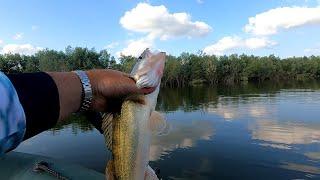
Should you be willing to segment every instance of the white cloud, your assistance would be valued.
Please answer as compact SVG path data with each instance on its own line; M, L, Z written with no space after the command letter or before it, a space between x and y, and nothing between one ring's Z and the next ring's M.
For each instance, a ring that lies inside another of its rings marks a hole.
M1 51L2 54L12 53L13 54L17 53L19 54L30 55L34 54L44 48L38 47L36 47L30 44L8 44L3 47Z
M311 47L304 49L304 53L307 55L320 55L320 42L318 43L317 43L312 47Z
M34 25L30 28L34 31L39 29L39 26L35 25Z
M4 41L0 39L0 44L4 43L2 42Z
M186 37L190 38L195 37L199 37L207 35L212 29L209 25L203 22L199 21L191 21L190 15L184 12L178 13L170 13L166 7L162 5L160 6L153 6L146 3L139 3L136 7L126 12L124 16L120 20L120 24L125 28L132 31L136 32L147 33L149 38L159 38L163 40L176 37Z
M245 26L244 30L248 33L252 33L256 35L270 35L275 34L279 32L279 30L285 29L289 29L302 26L309 25L320 25L320 7L309 8L307 7L284 7L280 8L272 9L271 10L258 14L254 17L249 17L249 23Z
M119 42L113 42L104 47L106 49L112 49L118 46L119 44Z
M202 4L205 2L202 0L195 0L198 2L196 3Z
M211 55L222 55L226 53L227 51L242 48L250 49L252 50L270 47L276 45L276 42L272 41L267 38L263 37L259 38L256 37L252 38L244 39L240 37L236 36L227 36L225 37L224 37L214 44L207 46L204 50L205 53Z
M254 37L256 38L249 38L244 40L244 47L246 47L250 49L259 49L273 46L277 44L275 41L272 41L265 37L258 37L260 38Z
M152 48L153 46L153 40L146 38L140 38L142 39L134 40L130 40L128 43L127 47L125 48L121 51L117 53L117 56L120 57L121 55L138 57L146 48Z
M13 39L18 40L23 38L23 33L18 33L14 35L13 38Z
M204 52L207 54L221 55L227 50L239 47L241 43L241 38L236 36L233 37L229 36L228 36L221 39L216 43L212 45L208 46L204 49Z
M308 48L304 49L304 52L309 55L320 55L320 47L318 48Z

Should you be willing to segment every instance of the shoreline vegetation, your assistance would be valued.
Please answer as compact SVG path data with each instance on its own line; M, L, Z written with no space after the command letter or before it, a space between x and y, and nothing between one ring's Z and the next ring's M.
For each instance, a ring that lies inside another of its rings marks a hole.
M168 55L164 75L162 79L162 85L169 87L181 87L191 85L208 85L212 86L221 85L233 85L251 82L264 82L268 81L275 82L284 82L290 80L297 81L320 80L320 56L298 57L284 58L282 59L273 55L266 56L240 55L235 54L227 56L211 56L201 53L195 54L183 53L178 56ZM135 62L135 57L129 56L122 56L118 58L118 61L106 50L97 51L93 49L78 47L73 48L69 46L63 51L59 51L48 49L42 50L33 55L7 54L0 54L0 70L5 73L37 72L40 71L69 71L79 69L90 69L94 68L113 69L128 72L130 71Z

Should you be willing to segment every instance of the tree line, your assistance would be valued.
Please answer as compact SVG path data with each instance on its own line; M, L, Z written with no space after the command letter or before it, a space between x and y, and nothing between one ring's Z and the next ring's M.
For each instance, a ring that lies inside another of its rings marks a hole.
M183 53L178 56L168 55L162 83L164 86L177 87L200 84L217 85L230 85L251 82L278 81L296 80L300 81L313 79L314 80L320 79L320 56L298 57L284 58L282 59L273 55L268 56L240 55L235 54L227 56L222 56L208 55L201 53L195 54L187 53ZM93 49L78 47L73 48L69 46L63 51L58 51L50 49L45 49L40 51L33 55L7 54L0 54L0 70L5 73L37 72L38 71L69 71L79 69L91 69L95 68L112 69L129 72L134 64L136 59L131 56L123 56L119 57L118 61L106 50L97 51Z

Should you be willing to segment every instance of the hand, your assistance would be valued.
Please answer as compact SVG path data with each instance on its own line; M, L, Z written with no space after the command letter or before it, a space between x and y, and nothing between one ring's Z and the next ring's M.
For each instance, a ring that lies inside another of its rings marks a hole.
M86 72L90 80L93 92L92 109L96 111L103 112L109 112L116 111L120 106L123 99L129 95L136 94L147 94L152 92L155 88L138 89L136 85L134 79L130 78L128 74L113 70L105 70L102 69L98 70L90 70Z
M130 95L135 94L147 94L153 92L156 88L150 88L138 89L133 79L129 77L129 75L118 71L112 70L104 70L90 70L86 72L88 76L91 83L93 94L92 106L92 110L100 112L113 112L118 111L124 99ZM47 72L53 79L56 83L59 95L60 106L59 121L63 120L71 114L78 111L80 107L81 103L82 85L78 77L75 73L71 72Z

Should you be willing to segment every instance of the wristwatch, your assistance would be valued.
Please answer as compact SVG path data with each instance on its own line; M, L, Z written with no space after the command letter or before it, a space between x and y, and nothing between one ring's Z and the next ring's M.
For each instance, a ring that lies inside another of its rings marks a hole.
M82 98L81 105L79 111L86 111L90 109L92 101L92 90L90 81L85 71L79 70L75 70L77 71L73 71L79 78L81 82L82 86Z

